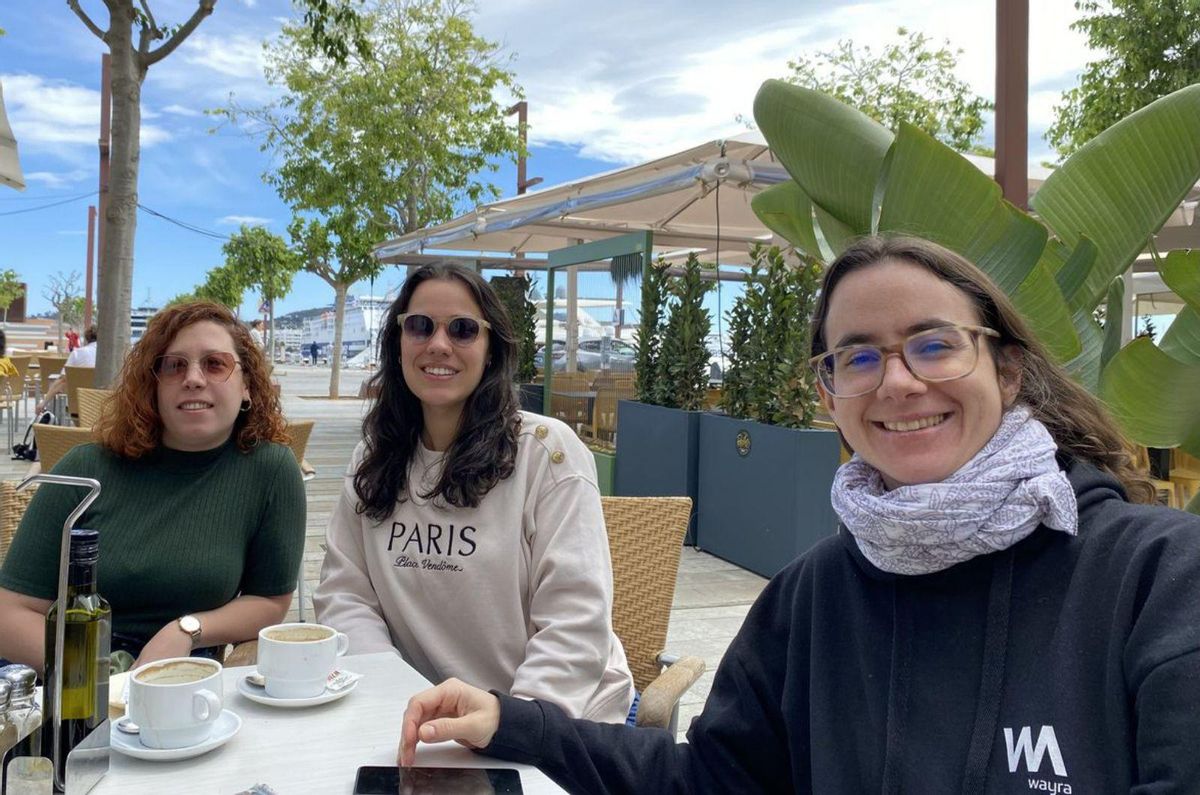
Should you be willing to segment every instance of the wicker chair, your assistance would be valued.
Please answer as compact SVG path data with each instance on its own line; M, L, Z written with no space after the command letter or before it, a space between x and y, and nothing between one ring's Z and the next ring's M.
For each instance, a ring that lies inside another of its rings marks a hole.
M93 433L91 428L68 427L45 424L36 424L33 429L37 446L41 472L50 472L57 463L69 450L75 446L93 441Z
M664 652L681 548L692 511L691 499L684 497L601 497L608 534L614 577L613 626L624 647L636 686L641 695L637 718L637 726L667 728L676 731L678 701L706 669L702 659L690 656L675 660Z
M36 384L31 378L29 370L29 366L33 358L29 353L21 354L13 353L9 357L17 370L24 387L24 394L28 396L34 396L36 393Z
M4 561L17 527L36 489L30 488L20 492L16 491L17 482L3 481L0 485L0 564Z
M60 374L64 367L68 357L50 354L40 354L36 356L38 364L40 383L40 394L45 395L49 390L51 383L51 377Z
M72 405L77 405L78 417L78 423L80 427L89 428L94 427L102 414L104 403L112 394L112 390L80 387L76 390L75 397L71 397Z
M82 388L93 388L95 381L95 367L84 367L66 366L65 375L67 387L67 400L68 412L80 426L84 425L79 421L79 404L78 391Z
M291 439L290 446L303 474L305 483L315 477L315 469L309 464L305 458L306 449L315 423L312 419L292 422L287 423L287 431Z

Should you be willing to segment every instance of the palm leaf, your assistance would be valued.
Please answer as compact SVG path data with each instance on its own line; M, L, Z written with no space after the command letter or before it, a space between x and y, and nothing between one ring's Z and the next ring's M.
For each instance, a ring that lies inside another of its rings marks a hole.
M1127 434L1137 443L1155 447L1169 447L1200 444L1200 414L1197 410L1197 397L1200 393L1200 365L1182 363L1163 352L1149 338L1141 337L1133 340L1118 352L1104 369L1099 394Z
M1113 125L1079 150L1051 174L1031 200L1032 207L1062 241L1073 250L1084 236L1095 242L1098 252L1095 266L1087 276L1077 295L1067 296L1072 305L1089 310L1098 304L1112 279L1125 271L1200 177L1200 85L1190 86L1160 99Z
M759 89L754 102L754 117L775 155L814 204L845 226L845 231L822 222L822 229L831 244L846 237L846 230L852 235L864 235L871 231L876 181L894 135L862 113L824 94L776 80L768 80Z

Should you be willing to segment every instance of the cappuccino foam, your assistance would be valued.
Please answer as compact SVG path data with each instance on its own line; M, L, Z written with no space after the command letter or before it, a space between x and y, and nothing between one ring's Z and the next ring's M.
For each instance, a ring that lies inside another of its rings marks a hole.
M284 642L313 642L325 640L333 636L334 632L328 628L305 627L291 627L267 631L264 635L267 639Z
M136 680L143 683L162 685L174 685L191 683L207 678L217 672L215 666L205 664L182 661L175 661L159 665L149 667L136 674Z

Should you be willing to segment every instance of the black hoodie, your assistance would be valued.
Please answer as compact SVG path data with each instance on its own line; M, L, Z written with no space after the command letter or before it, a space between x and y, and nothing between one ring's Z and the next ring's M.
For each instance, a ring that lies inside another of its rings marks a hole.
M570 792L855 793L1200 793L1200 517L1163 508L1128 504L1117 481L1087 464L1073 464L1067 472L1079 500L1080 526L1078 537L1042 527L1011 548L923 576L890 575L868 563L844 528L778 573L760 596L721 662L703 713L692 723L686 744L676 744L668 732L570 720L551 704L502 697L501 726L484 753L537 765Z

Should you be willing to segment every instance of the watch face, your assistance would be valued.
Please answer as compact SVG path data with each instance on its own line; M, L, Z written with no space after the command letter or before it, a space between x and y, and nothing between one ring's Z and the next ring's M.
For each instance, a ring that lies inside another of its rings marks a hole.
M194 616L188 615L180 618L178 623L183 630L188 633L194 635L200 631L200 621Z

